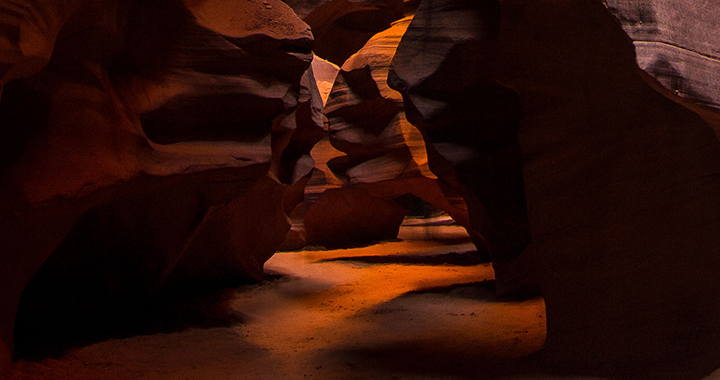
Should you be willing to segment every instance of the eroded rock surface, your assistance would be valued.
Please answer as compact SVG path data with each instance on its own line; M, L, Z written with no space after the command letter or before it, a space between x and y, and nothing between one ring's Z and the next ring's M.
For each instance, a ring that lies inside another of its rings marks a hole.
M371 37L380 32L389 28L393 22L403 17L405 8L412 8L417 1L411 2L399 0L361 1L333 0L318 6L303 19L311 26L316 41L313 48L317 55L340 66L353 54L360 50Z
M482 236L483 242L492 256L497 276L500 294L524 291L530 285L519 262L519 256L530 241L523 183L521 154L517 139L517 131L521 113L521 104L515 92L495 82L490 64L496 52L496 39L499 32L500 10L498 1L480 1L472 3L451 0L447 1L426 1L421 3L397 50L388 79L390 86L403 94L408 120L419 128L427 137L433 171L463 197L469 208L472 227Z
M501 80L516 89L522 100L526 114L520 130L529 214L540 277L548 313L548 350L551 360L609 370L658 367L661 371L685 370L698 375L718 366L717 323L720 309L713 299L718 289L717 281L720 216L717 201L720 190L720 146L711 127L700 115L679 104L677 98L662 96L650 87L636 65L632 44L607 11L598 2L504 2L503 27L499 40L503 50L497 65ZM556 16L572 14L560 26ZM547 62L553 65L528 64L532 62ZM595 25L591 33L586 25Z
M1 30L3 95L0 104L3 137L0 164L2 195L0 246L0 366L11 360L16 310L26 284L32 283L23 302L25 338L54 325L36 314L48 298L72 317L68 304L87 313L94 327L103 324L102 302L118 301L114 308L136 307L169 285L201 280L262 277L262 263L278 248L290 227L287 215L302 198L303 188L313 164L308 152L322 135L319 100L310 68L312 35L308 27L282 1L114 1L28 2L19 0L0 5L7 27Z
M717 16L720 12L720 4L713 2L679 2L663 0L606 0L607 6L620 22L623 28L634 43L639 67L649 73L669 89L676 92L681 97L715 107L720 107L720 95L716 89L719 83L720 59L717 42L720 37L720 23Z
M516 120L529 223L533 241L528 250L546 302L548 331L545 354L554 368L573 372L688 379L698 379L720 366L720 306L717 302L720 236L720 144L713 131L717 119L664 90L637 66L632 42L605 7L599 1L511 1L474 3L439 0L423 2L413 22L421 20L422 6L437 7L430 22L445 23L449 31L412 35L410 26L393 63L399 81L395 87L403 90L410 120L439 130L437 135L427 132L434 142L449 125L440 124L446 114L458 118L479 113L456 112L474 106L487 112L479 125L512 126L501 122ZM453 76L447 65L460 48L477 54L462 54L477 76ZM475 97L448 97L476 79ZM477 133L472 124L461 124L461 133ZM461 25L477 25L466 39ZM514 162L512 156L498 156L498 163ZM493 203L484 199L490 215ZM492 24L498 11L500 24Z
M320 194L317 202L311 206L304 219L309 244L332 246L355 245L360 243L396 237L399 226L409 206L403 197L412 194L447 212L461 224L470 229L465 203L460 196L441 181L430 171L423 135L406 120L401 94L387 86L386 78L395 50L412 18L408 17L393 23L392 27L374 36L355 54L344 63L338 75L325 108L330 144L320 144L316 149L316 154L328 157L326 169L322 176L329 187L334 188L326 194ZM357 199L358 206L356 218L339 215L353 203L352 199ZM371 226L370 217L361 217L368 212L374 213L378 226ZM471 236L480 238L470 228ZM368 208L374 202L377 206ZM385 228L377 228L381 223Z

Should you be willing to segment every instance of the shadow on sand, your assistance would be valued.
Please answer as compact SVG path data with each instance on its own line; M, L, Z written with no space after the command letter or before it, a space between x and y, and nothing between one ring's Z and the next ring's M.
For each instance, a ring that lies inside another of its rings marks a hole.
M490 257L487 253L475 251L470 251L466 252L452 252L444 254L434 255L378 255L356 256L344 256L321 260L320 262L348 261L372 264L401 264L424 265L441 265L446 264L460 266L473 266L483 264L490 262Z
M505 358L492 351L492 347L473 346L462 342L452 342L430 339L432 340L409 340L363 347L341 348L327 354L351 367L370 367L398 379L420 375L430 378L438 377L455 379L541 379L549 373L543 362L541 351L514 358Z

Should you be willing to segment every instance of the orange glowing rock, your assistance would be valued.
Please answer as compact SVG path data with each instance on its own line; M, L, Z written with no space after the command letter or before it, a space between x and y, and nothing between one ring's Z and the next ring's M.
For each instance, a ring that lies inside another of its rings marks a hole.
M469 228L469 220L465 204L456 192L441 182L429 168L425 144L421 133L405 119L401 94L388 86L386 79L396 48L413 17L407 17L393 23L392 27L375 35L344 63L338 75L324 111L328 120L329 144L320 143L313 152L323 170L324 186L334 188L330 194L319 196L318 203L312 205L305 216L305 223L308 243L320 245L340 246L342 241L355 243L394 238L402 219L397 216L407 214L394 199L410 193L447 212L459 223ZM365 210L360 205L371 199L387 207L374 207L372 211L382 228L366 223ZM347 200L358 198L357 218L348 216L332 217L334 213L347 209L352 202ZM325 189L315 182L309 191L317 193ZM479 237L471 229L470 234L479 241ZM335 231L336 237L329 231Z
M431 170L445 183L462 196L468 206L472 229L483 237L476 242L486 247L492 256L500 295L537 291L528 274L526 259L521 255L531 240L528 224L524 190L521 153L516 134L522 113L520 100L513 90L497 83L489 64L496 53L496 40L500 23L500 7L497 1L490 0L471 2L448 0L429 0L421 3L398 47L387 80L391 87L402 93L407 117L425 136Z
M363 47L366 42L374 35L389 28L391 23L403 17L402 4L393 4L389 0L385 6L368 2L353 2L345 0L332 0L321 5L314 9L304 19L311 27L316 40L313 49L319 56L340 66L353 54Z

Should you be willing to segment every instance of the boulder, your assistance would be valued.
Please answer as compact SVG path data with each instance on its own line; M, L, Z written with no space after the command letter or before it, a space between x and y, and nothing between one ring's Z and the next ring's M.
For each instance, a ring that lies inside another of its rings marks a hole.
M329 189L322 193L305 215L304 223L308 245L319 245L328 248L344 248L358 246L382 240L396 239L400 227L404 217L409 211L391 200L376 197L361 189L349 188Z

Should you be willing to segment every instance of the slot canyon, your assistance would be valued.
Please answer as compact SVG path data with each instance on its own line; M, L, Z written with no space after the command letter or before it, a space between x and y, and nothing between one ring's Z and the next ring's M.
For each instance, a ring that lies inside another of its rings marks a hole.
M0 0L0 380L190 379L395 379L438 380L487 379L720 380L720 3L704 0L174 0Z

